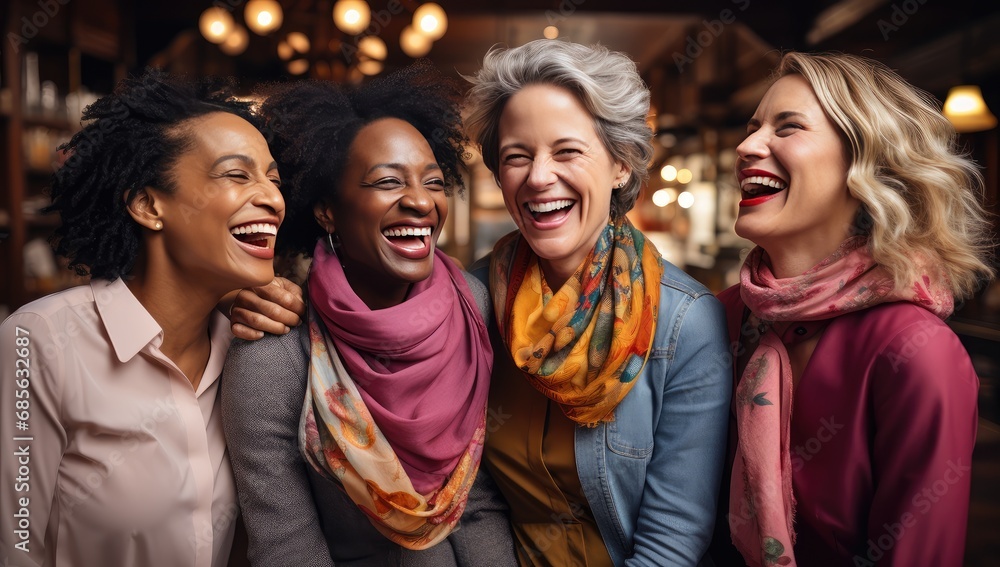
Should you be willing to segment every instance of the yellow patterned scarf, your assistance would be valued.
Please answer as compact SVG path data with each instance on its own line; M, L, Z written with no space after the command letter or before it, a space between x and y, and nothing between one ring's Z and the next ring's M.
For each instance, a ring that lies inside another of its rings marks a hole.
M593 251L562 288L553 293L545 282L536 255L518 232L508 234L495 246L491 264L490 286L500 334L514 361L535 388L560 405L566 416L577 423L589 426L614 419L614 410L630 390L647 359L655 332L659 306L662 269L659 252L626 218L608 224L600 236Z

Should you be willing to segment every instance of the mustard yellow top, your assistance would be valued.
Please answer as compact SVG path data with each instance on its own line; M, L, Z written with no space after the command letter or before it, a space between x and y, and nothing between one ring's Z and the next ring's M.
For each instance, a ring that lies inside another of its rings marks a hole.
M512 527L517 541L519 563L523 566L553 566L614 567L581 486L576 466L574 439L576 424L564 416L558 405L534 389L513 364L509 356L499 351L496 356L489 403L490 410L484 460L510 506Z

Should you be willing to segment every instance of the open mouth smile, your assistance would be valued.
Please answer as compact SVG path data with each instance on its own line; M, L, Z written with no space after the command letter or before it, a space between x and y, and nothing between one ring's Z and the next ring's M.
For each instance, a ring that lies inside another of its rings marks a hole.
M746 207L758 205L771 199L788 188L788 183L781 179L766 172L750 171L740 172L740 188L743 197L739 204L740 207Z
M576 201L569 199L560 199L543 202L527 202L523 206L531 219L541 228L543 228L554 223L559 223L567 218Z
M230 229L231 234L241 248L253 256L263 259L273 259L275 239L277 232L277 225L269 222L253 222L239 225Z
M381 233L393 251L406 258L414 260L420 260L426 258L431 252L433 248L432 236L434 229L430 226L424 226L400 224L384 229Z

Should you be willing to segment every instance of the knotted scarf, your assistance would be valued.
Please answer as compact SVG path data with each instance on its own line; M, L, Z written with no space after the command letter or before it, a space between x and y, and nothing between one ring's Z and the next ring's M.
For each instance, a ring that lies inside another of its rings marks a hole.
M733 542L750 566L795 565L793 550L795 535L793 526L795 506L790 451L790 427L792 412L793 381L787 348L770 323L820 321L890 302L911 302L945 319L953 310L953 297L944 277L929 269L926 262L915 259L922 274L917 280L898 288L888 270L876 264L868 251L866 238L859 236L848 239L830 256L802 275L784 279L776 279L764 259L764 251L759 247L752 249L741 269L741 298L751 312L751 323L763 331L757 347L752 354L735 392L738 442L732 477L729 521Z
M377 529L390 540L409 549L426 549L448 536L460 518L479 467L485 433L485 411L493 356L484 322L461 270L443 253L435 250L434 270L428 279L413 284L403 303L372 312L354 292L336 255L318 244L309 278L311 362L299 438L304 457L319 473L340 483L354 503L366 514Z
M500 334L518 368L522 370L533 387L558 404L567 417L577 423L589 426L614 419L613 411L631 389L651 350L659 308L662 268L658 251L626 218L608 223L588 257L560 289L554 292L546 284L537 256L518 232L508 234L495 247L491 263L490 287Z

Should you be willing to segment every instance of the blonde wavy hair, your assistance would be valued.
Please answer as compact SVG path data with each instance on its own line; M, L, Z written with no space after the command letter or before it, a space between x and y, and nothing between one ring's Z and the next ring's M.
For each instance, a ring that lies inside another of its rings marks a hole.
M855 231L869 235L869 249L875 261L889 270L900 286L918 276L915 257L924 257L929 266L939 266L956 297L967 298L996 274L988 261L993 246L987 214L981 204L983 180L977 165L958 149L956 131L939 110L935 98L911 85L883 64L867 58L839 53L810 54L791 52L784 55L776 71L776 78L800 74L811 86L825 112L840 129L852 155L847 178L848 191L863 203Z

